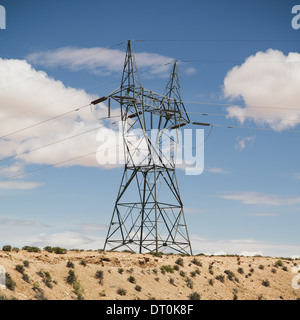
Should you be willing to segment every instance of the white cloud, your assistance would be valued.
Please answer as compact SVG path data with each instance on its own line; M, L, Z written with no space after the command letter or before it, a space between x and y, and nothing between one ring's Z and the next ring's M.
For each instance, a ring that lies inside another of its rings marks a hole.
M241 66L237 66L228 72L224 80L224 92L225 96L233 100L243 98L246 107L232 106L227 109L229 117L235 117L243 124L246 119L250 119L259 124L267 124L275 130L281 130L295 127L300 121L300 106L299 108L300 94L299 86L300 80L300 53L291 52L286 56L281 51L270 49L265 52L258 52L254 55L249 57ZM250 108L256 106L261 108Z
M238 151L242 151L247 147L245 146L253 145L255 138L255 136L248 136L244 138L238 137L236 139L235 149L240 150Z
M81 246L93 243L95 240L76 232L67 231L65 232L55 233L48 235L40 235L38 240L34 242L34 245L41 247L50 246L55 246L64 247L68 249L75 248L81 248Z
M300 250L300 246L295 244L269 242L252 239L238 239L218 240L208 239L202 238L196 235L191 235L190 239L192 244L193 253L204 253L208 255L213 254L215 255L236 254L248 256L263 255L277 257L288 257L297 256Z
M101 47L88 48L68 47L64 47L53 50L32 53L25 58L31 63L49 67L64 67L75 71L78 70L88 70L93 73L100 74L107 74L112 72L116 72L120 73L123 69L125 52L118 49L109 49ZM135 53L136 62L139 68L146 68L148 73L157 75L162 74L166 75L168 72L170 67L170 63L175 60L172 58L152 53L142 52L140 53ZM195 73L195 69L191 67L185 70L186 74L191 74Z
M204 169L206 170L204 171L217 174L229 174L229 172L222 169L223 168L215 167L209 167Z
M25 227L39 227L37 228L44 227L48 227L48 225L35 221L25 220L13 219L9 219L4 218L0 219L0 226L3 227Z
M0 189L21 190L34 189L39 187L43 185L43 183L34 182L20 181L13 181L9 180L7 181L0 181Z
M67 112L89 104L95 97L86 93L84 90L67 87L61 82L49 77L45 72L37 71L25 61L0 59L0 123L0 137L6 137L0 140L0 160L16 155L19 155L8 165L0 167L0 175L7 178L11 175L22 174L28 164L51 164L82 156L86 154L96 152L100 144L96 139L97 134L105 133L109 136L114 131L110 124L105 125L98 118L107 116L107 107L102 102L93 113L88 106L76 112ZM2 181L0 187L24 189L38 187L37 183ZM99 166L94 153L91 155L63 165ZM102 126L100 130L91 132L29 153L27 151ZM62 114L69 113L67 115L60 117L43 124L34 126L38 123ZM20 130L29 126L34 127L9 135L7 134Z
M265 194L257 192L229 192L231 193L227 193L217 196L224 199L225 199L238 201L244 204L259 205L276 206L280 206L293 205L300 204L300 196L286 197L281 196L272 194Z

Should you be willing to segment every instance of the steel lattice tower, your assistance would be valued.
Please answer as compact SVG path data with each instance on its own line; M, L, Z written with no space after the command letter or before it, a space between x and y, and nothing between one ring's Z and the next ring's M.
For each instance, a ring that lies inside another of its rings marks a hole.
M121 86L109 96L120 104L121 109L122 129L125 158L125 167L105 243L103 249L115 250L123 247L132 251L147 252L161 252L168 248L178 253L192 254L191 246L176 176L175 167L176 148L178 141L179 128L190 122L181 98L177 64L175 60L172 71L163 96L144 88L141 83L130 41L128 42L122 78ZM170 141L168 157L164 152L162 146L165 141ZM150 132L156 132L155 139L150 138ZM140 137L136 142L137 132Z

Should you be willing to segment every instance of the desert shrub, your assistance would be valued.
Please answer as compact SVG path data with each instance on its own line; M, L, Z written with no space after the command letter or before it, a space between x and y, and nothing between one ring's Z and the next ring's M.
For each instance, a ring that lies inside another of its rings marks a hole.
M136 285L135 288L136 291L140 292L141 290L141 286L140 285Z
M84 300L84 295L83 297L84 289L78 280L75 280L73 283L73 292L77 295L77 299L80 300Z
M175 264L179 265L183 267L184 266L183 259L182 258L178 258L175 262Z
M159 277L155 277L157 278L154 278L155 281L159 282Z
M288 271L287 267L285 266L283 266L282 269L284 271Z
M276 267L282 267L283 265L283 261L280 259L276 261L275 264Z
M82 259L80 262L80 265L85 266L87 265L86 261Z
M4 245L2 248L3 251L10 252L12 251L12 247L9 245Z
M274 267L273 269L272 267L271 272L275 274L277 271Z
M47 246L42 249L48 252L51 253L52 253L52 248L49 246Z
M202 264L198 259L194 258L191 262L196 265L200 267L202 267Z
M244 272L243 267L242 269L241 267L237 269L237 272L241 274L245 273Z
M270 286L270 284L269 280L263 280L262 283L263 286L268 287Z
M191 280L188 276L186 279L186 284L188 288L193 289L193 283L192 278Z
M228 270L225 270L224 273L227 274L228 279L231 281L233 281L235 276L235 275L232 271Z
M264 266L263 265L259 265L259 267L258 268L262 270L264 269Z
M103 284L104 274L105 273L101 270L97 270L95 274L95 278L98 279L99 279L99 284Z
M65 254L67 253L67 249L59 247L54 247L52 248L52 252L53 252L57 254Z
M174 273L174 270L172 266L168 265L162 265L160 269L163 274L166 272L170 273Z
M127 279L130 283L134 283L132 284L136 283L136 279L132 276L131 276Z
M217 280L221 282L222 283L226 282L225 281L225 279L224 275L218 275L214 278Z
M49 288L52 289L53 287L52 281L52 277L50 273L46 271L38 271L37 274L44 280L42 280L45 285Z
M121 288L120 287L117 291L118 294L122 296L125 296L127 292L125 289Z
M30 280L28 274L24 273L22 278L25 282L30 283Z
M200 294L196 292L194 292L190 294L189 297L190 300L200 300Z
M238 300L238 297L236 293L233 293L233 300Z
M121 275L124 271L124 269L123 268L119 268L118 271Z
M72 261L68 260L66 266L66 267L70 268L74 268L74 263Z
M168 280L170 284L174 285L174 279L173 278L169 278L169 280Z
M103 290L104 291L99 292L99 296L101 297L105 297L106 295L105 291Z
M133 268L129 268L131 269L127 269L126 272L130 274L132 274L134 270Z
M183 271L180 271L179 274L181 277L185 277L186 275L187 274Z
M14 291L15 287L16 287L16 283L11 277L9 273L6 273L5 276L5 284L6 288L7 288L12 291Z
M73 270L69 270L68 277L67 275L66 282L69 284L73 284L76 279L75 272Z
M209 281L208 281L211 286L213 286L214 282L213 283L213 279L209 279Z
M197 267L195 270L196 275L197 273L199 276L201 272L200 271Z
M23 263L24 267L29 268L29 261L28 260L24 260Z
M15 269L22 274L24 273L24 266L22 265L16 265Z
M39 252L42 250L38 247L32 246L25 246L21 249L24 250L28 252Z
M173 268L175 271L179 271L180 267L179 269L179 265L174 265Z
M254 271L253 267L252 269L251 267L250 272L253 273Z
M36 300L48 300L48 299L45 295L43 290L41 288L37 288L36 291L36 293L34 297Z
M191 271L190 274L191 277L195 277L196 276L196 272L195 271Z

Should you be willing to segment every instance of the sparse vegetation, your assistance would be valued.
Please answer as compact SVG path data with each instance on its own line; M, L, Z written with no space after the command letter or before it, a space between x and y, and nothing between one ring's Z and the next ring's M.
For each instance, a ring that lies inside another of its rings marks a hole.
M244 274L244 272L243 268L240 267L237 269L238 273L243 274Z
M80 265L85 266L87 265L86 261L82 259L80 262Z
M78 280L75 280L73 283L73 292L77 295L77 299L80 300L84 300L84 295L83 297L84 289Z
M23 263L24 267L29 268L29 261L28 260L24 260Z
M270 286L270 284L269 280L263 280L262 283L263 286L268 287Z
M188 276L186 279L186 284L188 288L193 289L193 288L194 282L193 284L192 278L191 280Z
M37 252L35 253L41 252L41 249L39 247L31 246L25 246L21 249L24 250L28 252Z
M191 262L196 265L200 267L202 267L202 263L196 258L194 258Z
M183 267L184 266L183 259L182 258L178 258L175 262L175 264L176 264Z
M124 271L124 269L123 268L119 268L118 271L121 275Z
M3 251L7 252L11 252L12 251L12 247L9 245L4 245L2 248Z
M127 292L125 289L121 288L120 287L117 291L118 294L122 296L125 296Z
M189 297L190 300L200 300L200 294L198 292L194 292L190 294Z
M142 288L141 287L140 285L136 285L135 288L136 291L140 292Z
M14 291L16 286L16 283L12 278L9 273L6 273L5 276L5 284L6 288L7 288L12 291Z
M264 266L260 264L258 268L262 270L264 270Z
M283 267L283 265L284 265L282 260L280 259L276 261L275 264L276 267Z
M24 266L22 265L16 265L15 269L20 273L23 274L24 272Z
M69 284L73 284L76 279L75 272L73 270L69 270L68 277L67 275L66 282Z
M222 283L226 282L225 281L225 279L224 275L218 275L214 278L217 280L221 282Z
M127 280L131 283L135 284L136 283L136 279L132 276L130 276Z
M168 273L174 273L174 270L172 266L168 265L162 265L160 269L163 274L167 272Z
M74 268L74 263L72 261L68 260L66 266L68 268Z
M25 282L30 283L30 280L28 274L24 273L22 277L22 278Z

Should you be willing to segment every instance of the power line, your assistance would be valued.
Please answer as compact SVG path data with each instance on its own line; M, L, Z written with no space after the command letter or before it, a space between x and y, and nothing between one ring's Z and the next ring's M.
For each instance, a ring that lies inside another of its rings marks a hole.
M241 129L257 130L264 131L271 131L280 133L283 132L296 133L300 133L300 130L286 130L275 131L274 129L268 128L251 127L243 126L238 126L224 125L208 123L193 122L192 124L203 126L223 127L225 128L232 129L230 128Z
M251 108L266 109L291 110L296 110L300 111L300 108L294 108L276 107L258 106L249 105L249 106L237 104L221 103L207 102L189 101L182 101L183 103L188 104L193 104L206 105L219 106L234 107L234 106L246 108ZM188 112L191 113L193 112Z
M4 135L0 136L0 139L5 138L7 137L26 130L37 126L53 120L61 117L74 112L77 112L82 109L87 107L91 106L91 102L90 104L74 109L58 115L47 119L29 126L26 127L15 131Z
M203 116L211 116L228 117L243 118L247 118L247 116L242 116L223 114L213 114L207 113L193 112L189 112L189 114L201 114ZM300 120L292 119L280 118L282 119L269 118L259 117L259 120L263 120L284 121L299 122L300 124ZM249 115L248 118L250 118Z
M51 146L58 143L63 142L70 139L86 134L94 131L99 129L103 127L105 127L105 125L102 125L95 128L70 136L47 144L25 151L21 153L16 154L12 156L7 157L2 159L0 159L0 162L6 161L20 156L26 154L39 150L43 148ZM120 116L114 116L112 117L106 117L100 118L97 120L102 120L119 117ZM115 122L111 123L114 124Z

